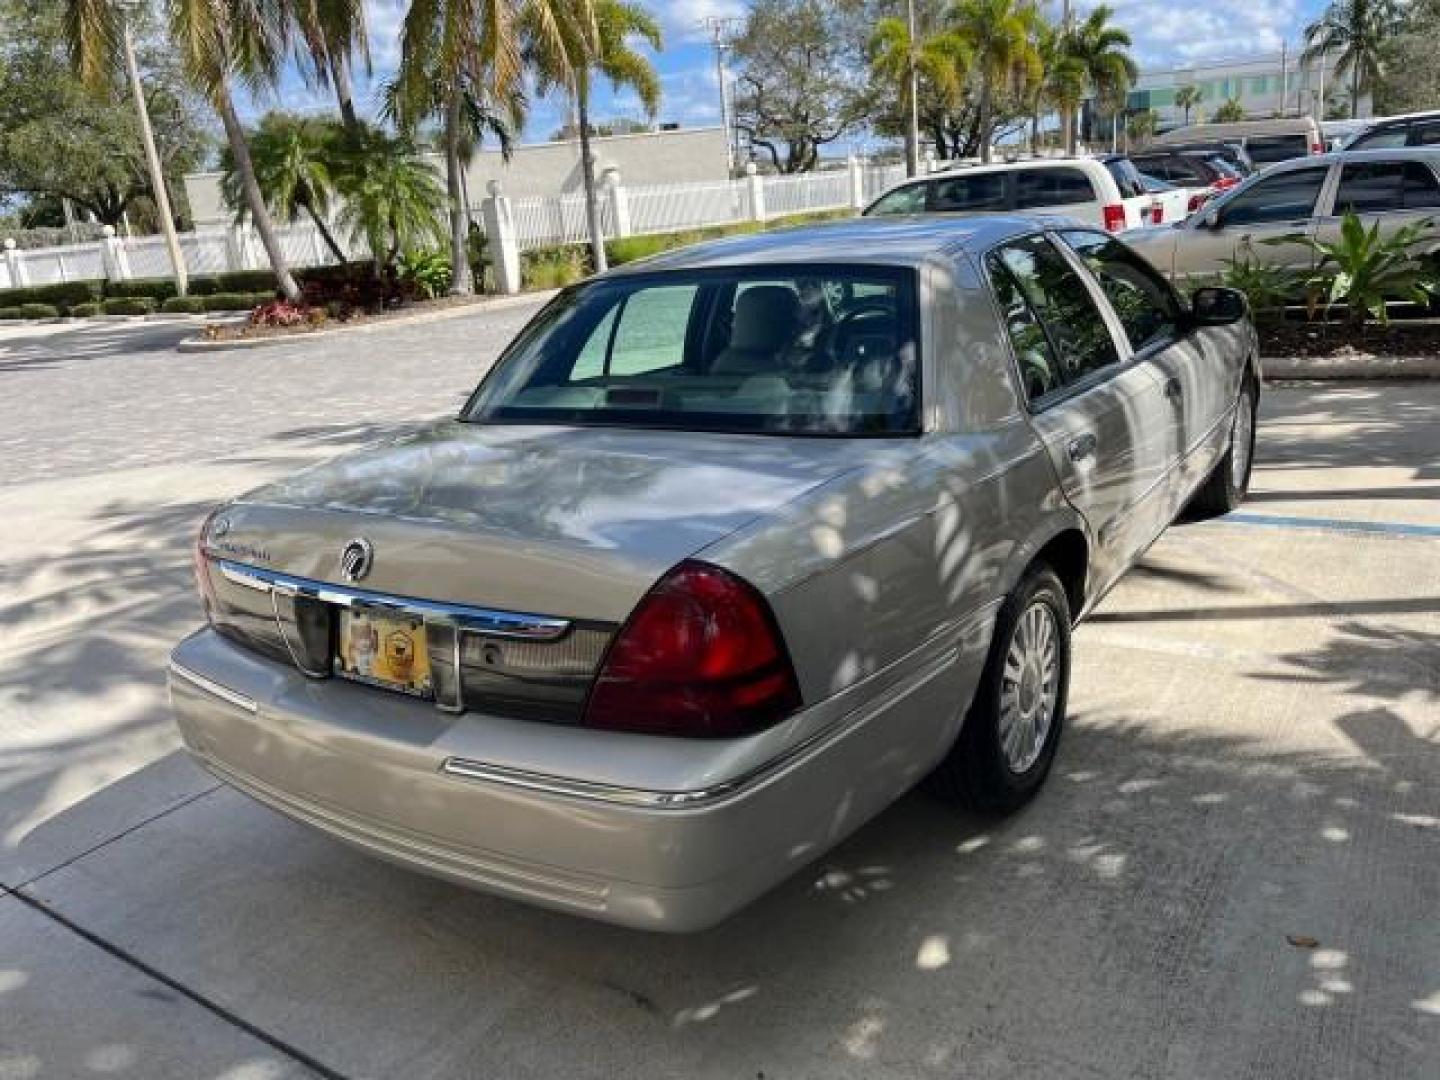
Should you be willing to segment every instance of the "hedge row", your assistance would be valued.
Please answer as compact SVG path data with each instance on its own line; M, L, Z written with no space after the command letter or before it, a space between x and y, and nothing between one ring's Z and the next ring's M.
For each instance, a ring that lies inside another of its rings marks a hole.
M52 304L36 302L30 302L22 304L0 307L0 320L36 319L53 318L58 317L60 313L58 308Z
M114 299L149 299L158 307L178 295L173 280L164 277L119 282L99 281L80 281L0 290L0 310L10 310L37 303L53 305L62 314L77 314L73 309L81 305L98 304ZM267 300L273 298L278 283L272 271L254 270L190 277L188 293L195 297L264 293ZM300 281L324 279L339 269L321 267L295 271L295 277Z

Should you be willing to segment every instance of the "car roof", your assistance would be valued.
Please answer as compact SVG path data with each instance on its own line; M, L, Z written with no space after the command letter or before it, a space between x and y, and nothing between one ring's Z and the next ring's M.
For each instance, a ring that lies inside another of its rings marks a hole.
M1423 160L1435 164L1440 163L1440 147L1401 147L1384 149L1340 150L1318 155L1307 155L1289 159L1270 165L1263 171L1268 174L1292 170L1311 166L1350 162L1409 160Z
M984 250L1008 238L1054 227L1088 227L1068 217L1052 215L1006 214L962 215L940 213L849 218L840 221L723 238L629 263L605 276L620 277L633 273L790 263L806 263L852 265L918 266L959 252Z
M1408 126L1419 123L1440 119L1440 110L1432 110L1357 121L1355 122L1365 125L1361 130L1367 133L1382 129Z
M1013 171L1061 167L1070 167L1089 163L1102 166L1106 160L1120 158L1125 155L1076 155L1061 157L1031 158L1022 160L993 162L989 164L976 164L962 163L927 176L911 178L907 183L949 177L960 174L967 175L986 172Z

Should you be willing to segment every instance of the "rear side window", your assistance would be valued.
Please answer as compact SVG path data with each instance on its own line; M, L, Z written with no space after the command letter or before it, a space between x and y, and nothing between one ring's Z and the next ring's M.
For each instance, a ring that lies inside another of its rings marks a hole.
M1047 168L1017 171L1015 175L1017 209L1028 209L1096 202L1096 194L1090 180L1081 170L1073 168Z
M1310 145L1308 138L1303 134L1257 137L1246 140L1245 147L1251 159L1259 166L1309 155Z
M865 216L918 214L924 212L926 205L927 183L918 183L895 189L883 195L864 211Z
M1096 277L1124 327L1133 349L1138 352L1153 344L1171 339L1176 335L1180 313L1178 303L1171 288L1153 268L1123 243L1110 235L1089 231L1074 230L1061 233L1062 238L1086 263Z
M1425 124L1412 127L1407 145L1412 146L1433 146L1440 145L1440 124Z
M1004 281L1006 275L1043 329L1054 354L1054 376L1044 392L1076 382L1119 362L1119 355L1107 323L1079 274L1049 240L1038 235L1000 247L988 257L993 279ZM1016 347L1017 354L1033 354L1030 337L1024 335ZM1008 325L1013 341L1017 335L1016 321L1010 318Z
M1335 214L1353 212L1359 214L1434 207L1440 206L1440 186L1433 172L1421 162L1374 162L1344 165L1335 202Z
M1105 167L1115 181L1117 187L1122 198L1130 198L1140 196L1145 194L1143 183L1134 164L1129 159L1116 159L1105 162Z
M1220 211L1222 225L1229 226L1296 221L1310 217L1328 172L1328 166L1292 170L1261 179L1225 204Z
M1007 209L1006 174L1002 172L991 172L972 175L951 177L934 181L929 209L935 211L1003 211Z

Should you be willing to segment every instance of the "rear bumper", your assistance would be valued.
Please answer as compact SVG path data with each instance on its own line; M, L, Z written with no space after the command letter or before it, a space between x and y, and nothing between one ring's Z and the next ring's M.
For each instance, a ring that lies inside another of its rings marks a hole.
M952 744L982 661L988 620L968 634L913 654L863 702L821 724L795 725L811 733L757 766L730 741L684 743L683 752L712 759L681 771L685 785L618 783L536 769L522 756L504 750L511 722L474 714L450 715L409 699L344 683L317 681L249 653L205 629L180 644L172 655L169 692L183 740L200 762L225 781L271 807L382 858L483 890L623 925L655 930L691 931L715 924L835 844L922 777ZM534 741L568 740L576 750L642 759L666 739L529 725ZM502 752L493 757L476 751L488 745Z

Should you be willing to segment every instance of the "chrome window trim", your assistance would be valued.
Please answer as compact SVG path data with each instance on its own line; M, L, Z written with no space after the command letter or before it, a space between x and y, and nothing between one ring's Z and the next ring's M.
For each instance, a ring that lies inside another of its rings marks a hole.
M169 670L172 675L215 697L252 714L258 713L258 704L256 700L231 689L172 660L169 664Z
M340 586L245 565L221 559L216 561L216 568L228 581L264 593L298 596L344 607L386 611L496 637L538 641L556 641L571 629L571 620L397 596Z

